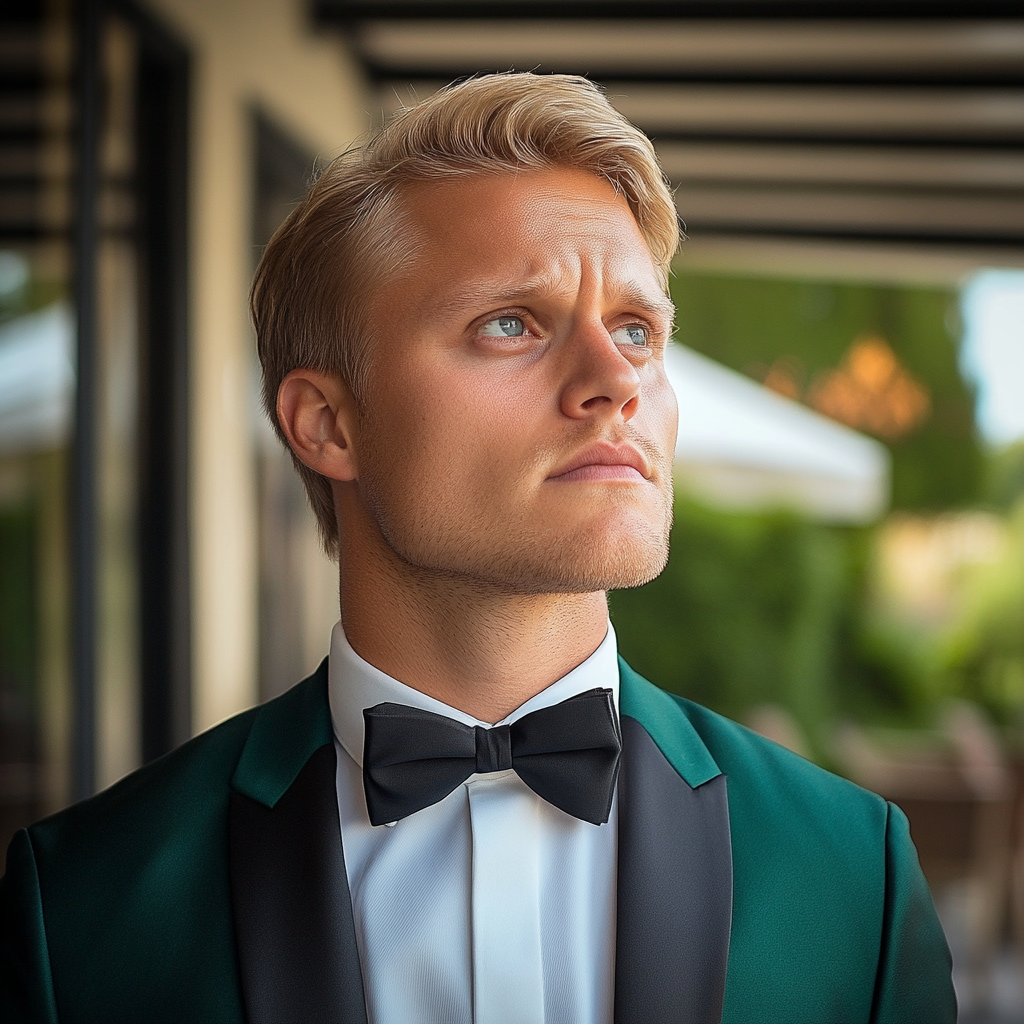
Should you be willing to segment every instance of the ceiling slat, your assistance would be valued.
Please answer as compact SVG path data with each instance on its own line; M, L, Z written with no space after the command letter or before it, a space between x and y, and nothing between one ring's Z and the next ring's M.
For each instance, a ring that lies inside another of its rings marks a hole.
M893 0L885 4L852 0L749 0L635 1L629 4L405 0L327 0L319 5L321 20L341 25L374 84L381 118L460 77L495 70L581 73L602 84L613 104L653 139L692 237L727 236L869 238L937 245L939 241L1024 247L1024 12L1017 6L959 2Z
M908 234L918 237L1010 240L1024 237L1024 205L1019 199L942 194L860 192L815 188L794 190L683 184L676 192L676 203L684 222L694 221L706 228L847 234L902 237Z
M664 171L674 182L718 180L728 182L759 182L858 185L904 188L909 187L1020 191L1024 185L1024 152L1003 150L923 148L790 145L786 144L692 142L662 142L656 146Z
M602 78L632 75L764 74L801 75L939 75L950 80L962 75L1024 80L1024 25L1016 22L860 22L853 24L831 22L701 21L608 22L604 21L416 21L371 21L358 28L358 44L366 59L378 70L429 73L442 69L533 67L574 71Z

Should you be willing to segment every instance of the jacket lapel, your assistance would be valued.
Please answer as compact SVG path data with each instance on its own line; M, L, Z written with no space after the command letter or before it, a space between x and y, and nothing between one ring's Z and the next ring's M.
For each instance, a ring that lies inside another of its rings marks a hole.
M336 759L327 700L326 660L312 677L260 710L233 777L228 834L233 911L244 1003L250 1024L287 1024L291 1022L366 1023L365 1004L337 810ZM725 778L678 704L620 662L623 753L619 784L619 849L615 997L615 1024L720 1024L728 956L732 897L731 847Z
M232 903L244 1006L249 1024L325 1023L366 1024L365 1005L341 836L336 791L336 755L327 712L326 677L323 665L316 675L284 696L295 695L290 705L273 702L260 711L233 779L229 816L229 852Z
M623 751L619 783L618 905L614 1019L617 1024L721 1024L732 914L732 859L726 781L678 704L621 663L621 695Z

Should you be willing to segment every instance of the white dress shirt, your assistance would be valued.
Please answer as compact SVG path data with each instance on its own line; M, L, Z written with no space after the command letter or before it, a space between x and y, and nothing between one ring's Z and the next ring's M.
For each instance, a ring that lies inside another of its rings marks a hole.
M489 725L409 687L371 666L353 651L339 622L333 630L329 666L329 699L338 752L337 788L343 845L370 1024L612 1024L614 983L617 835L617 799L607 823L599 827L571 816L538 797L512 770L474 775L441 801L391 825L370 825L362 786L363 710L386 700L441 714L470 726ZM615 635L610 624L604 641L585 662L522 705L499 724L509 724L526 714L596 687L611 688L617 710L619 685Z

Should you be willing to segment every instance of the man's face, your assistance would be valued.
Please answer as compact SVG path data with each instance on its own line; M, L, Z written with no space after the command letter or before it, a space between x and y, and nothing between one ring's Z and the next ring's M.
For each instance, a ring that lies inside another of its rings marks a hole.
M662 362L673 316L649 252L627 203L607 182L582 171L554 169L509 175L477 175L417 186L404 196L418 246L411 268L378 290L371 303L374 332L354 447L359 497L389 547L408 565L520 594L588 592L640 585L659 573L667 560L677 408Z

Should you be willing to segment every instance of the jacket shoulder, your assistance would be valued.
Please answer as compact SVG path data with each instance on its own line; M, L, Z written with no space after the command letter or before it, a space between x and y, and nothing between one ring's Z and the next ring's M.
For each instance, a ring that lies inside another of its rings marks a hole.
M316 672L271 701L239 713L134 772L101 793L29 826L33 844L44 858L71 846L77 859L94 844L106 847L122 842L163 842L173 833L196 829L223 811L241 765L246 766L246 777L273 776L300 769L314 746L323 742L324 727L318 719L327 717L326 660Z
M818 817L834 822L841 817L847 827L847 843L854 839L848 832L851 827L871 843L884 836L888 806L881 797L815 764L740 724L687 699L670 695L700 737L727 780L731 803L734 799L743 807L771 818L780 814L790 818L799 810L800 820L806 824Z
M761 824L770 828L792 820L805 829L817 820L821 825L843 820L848 831L851 825L871 843L884 834L887 809L883 799L827 771L745 727L701 705L659 689L620 660L620 705L623 714L637 719L681 777L694 788L722 773L726 776L731 819L747 832Z
M811 910L808 900L814 892L815 920L856 920L865 924L865 940L878 934L886 881L886 845L891 811L886 801L717 713L679 697L672 698L703 742L726 779L734 866L734 882L737 914L743 914L746 899L758 901L759 913L776 913L780 922L799 919L796 909Z
M794 1022L893 1020L951 1022L955 1019L948 953L902 812L879 797L825 770L760 735L691 701L670 697L726 778L733 864L733 919L723 1024L770 1018L783 1007Z
M73 850L76 860L94 845L109 847L154 839L180 828L187 821L195 824L226 799L227 788L250 731L258 709L249 709L193 738L171 752L133 772L100 793L35 823L28 830L42 860L58 856L65 850Z
M327 714L324 668L272 701L234 716L91 798L32 825L23 836L33 854L36 886L60 1018L137 1021L140 1006L145 1005L150 1020L242 1020L231 907L228 844L228 806L239 764L248 761L250 777L279 774L303 756L304 746L324 731L319 720ZM301 720L313 717L317 724L303 729Z

